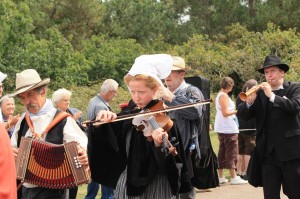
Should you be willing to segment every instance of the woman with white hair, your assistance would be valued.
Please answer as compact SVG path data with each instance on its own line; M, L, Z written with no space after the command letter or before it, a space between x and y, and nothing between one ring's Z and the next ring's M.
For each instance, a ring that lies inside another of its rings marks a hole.
M52 102L55 108L59 109L59 110L67 112L71 114L74 118L77 124L82 128L81 126L82 118L81 119L82 112L79 110L75 108L71 108L70 105L70 101L72 93L69 90L63 88L56 90L52 95Z
M82 119L81 117L82 113L81 111L75 108L70 108L70 101L72 93L68 90L64 88L63 88L56 90L52 95L52 102L55 108L56 108L61 111L64 111L71 114L76 122L80 128L84 131L84 129L81 125ZM67 194L66 192L66 198L71 199L76 199L77 191L78 191L78 187L74 187L76 188L69 189L69 193ZM67 196L68 194L69 196L69 197Z
M20 117L20 115L18 114L14 116L15 107L15 103L14 98L10 97L7 95L6 95L2 97L0 101L0 105L2 113L3 123L4 121L4 126L6 129L9 135L10 138L14 130L15 126L18 121Z

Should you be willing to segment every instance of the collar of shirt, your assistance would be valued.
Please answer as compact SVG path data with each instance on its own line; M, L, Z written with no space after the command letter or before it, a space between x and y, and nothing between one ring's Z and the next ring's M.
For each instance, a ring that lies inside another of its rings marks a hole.
M272 90L272 91L281 90L279 89L284 89L283 85L281 85L277 88Z
M100 98L101 102L102 100L104 104L110 109L110 107L108 103L105 99L103 99L101 95L99 93L96 95Z
M47 113L52 109L54 108L52 101L50 99L46 99L46 102L45 103L39 112L35 114L33 114L28 111L28 113L30 117L33 116L38 116L43 115Z
M175 89L173 93L175 94L176 93L188 87L188 85L183 79L183 81L179 87Z

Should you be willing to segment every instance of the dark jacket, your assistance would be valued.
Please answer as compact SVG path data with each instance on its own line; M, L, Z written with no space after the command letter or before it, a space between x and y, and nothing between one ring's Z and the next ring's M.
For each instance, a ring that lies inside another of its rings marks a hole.
M242 113L238 112L237 114L237 118L238 118L240 132L238 133L242 134L255 136L257 134L256 127L255 118L252 118L246 121L239 115ZM244 102L240 99L239 95L236 99L236 105L237 107ZM249 129L250 130L245 130L245 129Z
M138 131L133 127L131 119L102 125L97 128L90 126L88 129L89 142L88 143L88 152L92 177L93 180L103 185L115 188L119 177L127 166L127 194L132 196L141 195L159 172L159 165L158 160L155 154L156 150L153 143L148 141L141 131ZM169 132L169 137L175 137L180 142L176 147L178 154L177 156L168 155L166 158L166 171L168 179L170 183L171 189L174 195L178 193L179 189L183 192L187 192L191 190L191 185L187 170L185 158L180 136L175 123ZM132 132L130 142L129 155L126 154L126 137L129 132ZM131 110L125 108L125 112ZM177 166L182 166L181 170Z
M257 130L256 146L261 162L263 159L264 155L274 149L280 161L286 161L300 158L300 83L288 82L285 81L283 85L283 89L278 91L275 97L274 103L270 102L262 90L257 92L257 97L253 105L248 108L245 102L238 107L238 111L240 112L242 117L246 120L255 117L256 120Z

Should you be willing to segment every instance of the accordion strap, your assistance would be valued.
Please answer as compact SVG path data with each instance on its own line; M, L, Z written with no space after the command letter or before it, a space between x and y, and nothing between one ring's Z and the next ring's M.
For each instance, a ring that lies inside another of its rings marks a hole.
M43 132L39 135L39 134L35 132L32 121L31 120L28 114L28 112L26 112L25 117L27 123L32 133L34 138L43 138L55 125L65 118L69 116L72 117L72 115L66 112L61 111L55 116L51 122Z

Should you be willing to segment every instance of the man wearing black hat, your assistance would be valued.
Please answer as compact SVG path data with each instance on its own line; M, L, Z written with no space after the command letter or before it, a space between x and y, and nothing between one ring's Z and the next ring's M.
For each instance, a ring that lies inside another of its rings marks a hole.
M289 66L281 62L280 58L274 55L266 56L263 67L257 71L264 74L267 81L259 85L261 89L247 97L247 101L239 105L238 110L244 119L255 117L257 126L257 135L255 152L251 158L248 171L249 176L249 183L255 186L262 186L264 191L264 199L275 199L280 198L280 190L282 185L284 194L291 198L300 198L300 191L299 187L300 181L300 84L295 82L289 82L284 80L285 73L289 70ZM261 164L261 170L256 166Z

